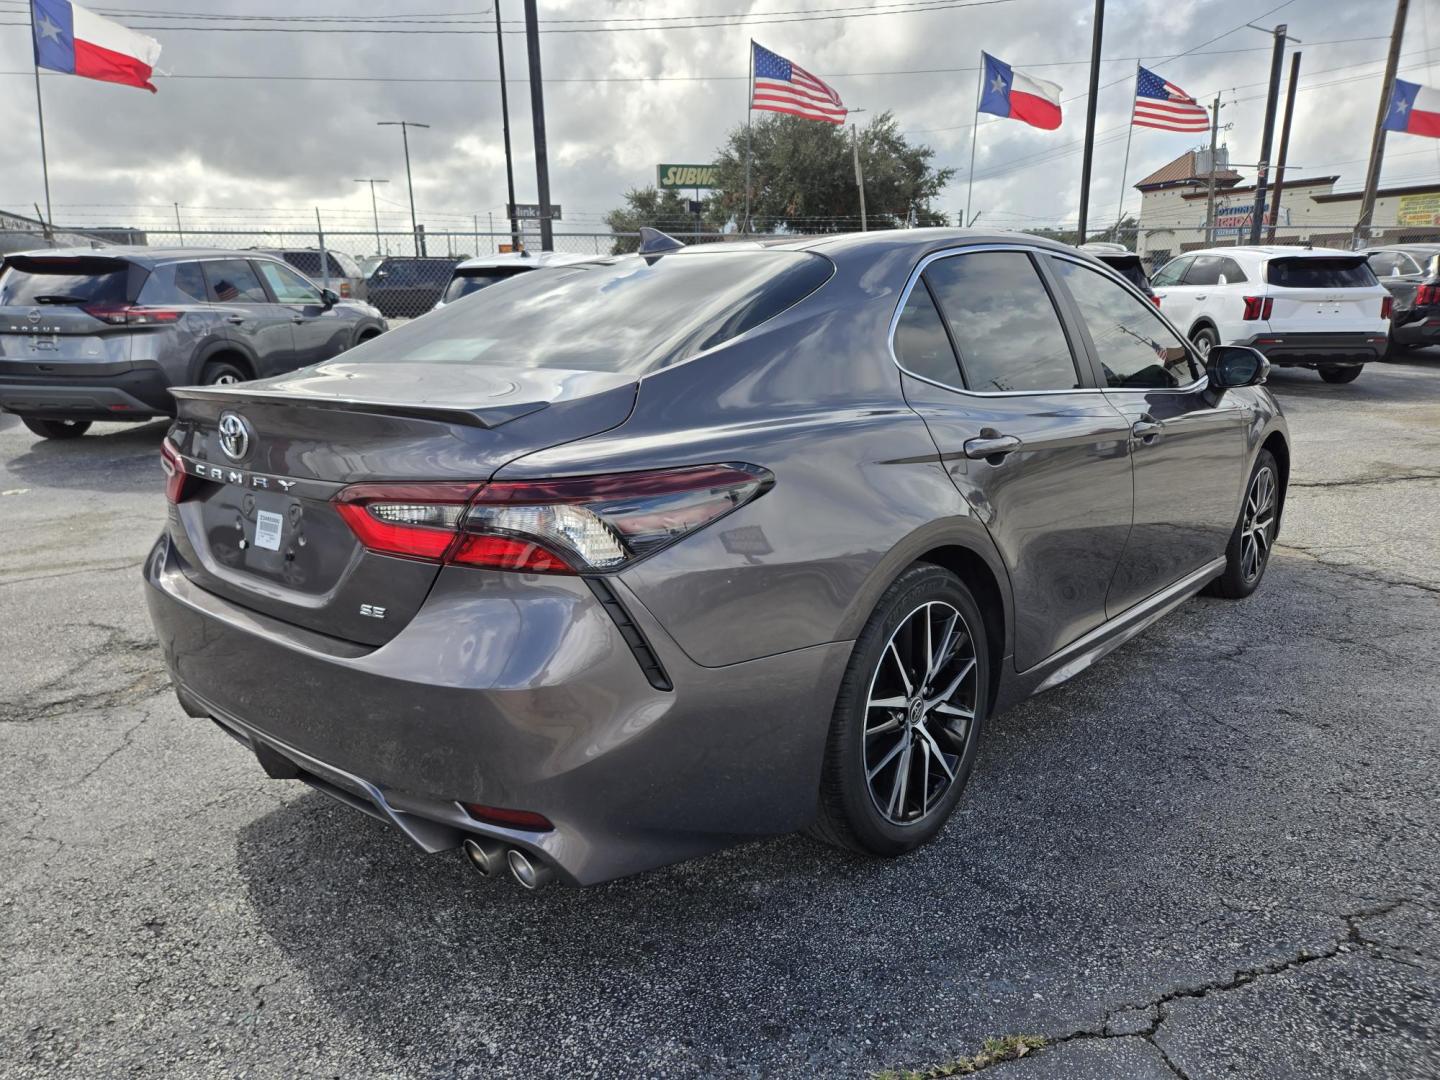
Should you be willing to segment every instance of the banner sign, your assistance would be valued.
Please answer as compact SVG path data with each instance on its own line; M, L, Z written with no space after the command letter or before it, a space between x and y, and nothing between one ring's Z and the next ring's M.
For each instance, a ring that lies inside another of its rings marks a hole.
M1395 224L1403 226L1440 226L1440 192L1400 196Z
M513 217L521 221L533 220L537 221L541 219L541 209L539 204L516 204L512 206L507 206L507 217ZM557 221L562 219L562 209L560 204L551 203L551 220Z
M657 186L661 189L673 189L698 188L713 189L718 187L718 166L697 164L659 164L657 168Z

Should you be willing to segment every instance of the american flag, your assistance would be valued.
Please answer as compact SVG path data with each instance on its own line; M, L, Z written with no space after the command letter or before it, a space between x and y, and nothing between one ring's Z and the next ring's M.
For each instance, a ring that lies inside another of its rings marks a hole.
M1140 67L1138 71L1136 95L1133 114L1133 125L1171 131L1207 131L1211 127L1209 113L1184 91L1150 70Z
M782 57L752 42L753 76L750 107L755 110L779 112L834 124L843 124L847 114L839 95L823 81Z

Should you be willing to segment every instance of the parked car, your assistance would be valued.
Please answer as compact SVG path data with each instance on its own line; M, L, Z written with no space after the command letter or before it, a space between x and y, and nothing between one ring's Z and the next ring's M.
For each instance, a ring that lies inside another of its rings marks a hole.
M253 249L281 259L311 280L331 289L343 299L367 300L367 277L358 261L346 253L332 250L321 251L315 248L280 248L272 249L259 248Z
M1361 251L1380 282L1393 296L1393 307L1390 326L1388 355L1392 357L1410 348L1440 344L1440 244L1423 244L1415 243L1368 249Z
M451 278L435 307L439 309L449 303L511 277L537 269L568 265L594 260L595 256L588 256L549 252L532 253L520 252L488 255L465 260L454 267Z
M1280 246L1236 246L1190 252L1171 260L1151 279L1156 295L1171 321L1184 328L1203 356L1216 344L1244 344L1258 349L1275 365L1315 369L1327 383L1349 383L1359 375L1365 363L1379 359L1386 349L1392 300L1361 254L1333 249Z
M1093 256L1113 269L1143 293L1157 306L1159 305L1142 260L1139 255L1126 249L1123 245L1099 242L1080 245L1079 249Z
M807 828L832 843L875 855L896 856L933 838L956 806L989 718L1027 696L1064 682L1199 591L1244 598L1260 585L1282 516L1290 458L1287 430L1255 349L1212 346L1207 363L1137 289L1095 259L1038 236L924 228L640 253L512 278L297 376L181 391L181 413L162 446L170 519L144 566L150 612L181 703L252 750L271 777L293 777L390 823L427 853L460 846L483 873L507 866L523 885L602 882L757 836Z
M0 408L18 414L32 432L50 438L76 438L96 420L142 420L175 413L173 387L194 384L225 384L282 373L329 358L386 330L386 323L369 304L341 300L270 256L193 248L108 247L47 250L6 256L0 267Z
M368 298L386 318L413 318L430 311L443 293L459 260L447 257L387 257L372 270L367 284Z

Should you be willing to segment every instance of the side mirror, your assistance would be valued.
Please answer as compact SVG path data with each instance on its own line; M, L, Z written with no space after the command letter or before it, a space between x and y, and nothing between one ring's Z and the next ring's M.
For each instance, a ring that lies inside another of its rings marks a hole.
M323 306L327 310L335 306L340 300L339 295L332 290L328 289L322 289L321 295Z
M1215 390L1239 388L1263 384L1267 379L1270 366L1268 360L1257 350L1247 346L1227 345L1215 345L1210 349L1206 362L1206 370L1210 385Z

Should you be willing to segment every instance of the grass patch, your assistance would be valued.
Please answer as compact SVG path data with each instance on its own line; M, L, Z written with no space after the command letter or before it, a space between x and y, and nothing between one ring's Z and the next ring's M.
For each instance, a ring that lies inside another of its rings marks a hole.
M1045 1038L1033 1035L1009 1035L998 1038L986 1038L980 1051L973 1056L914 1069L889 1069L872 1074L873 1080L943 1080L950 1077L971 1075L995 1064L1020 1058L1045 1045Z

